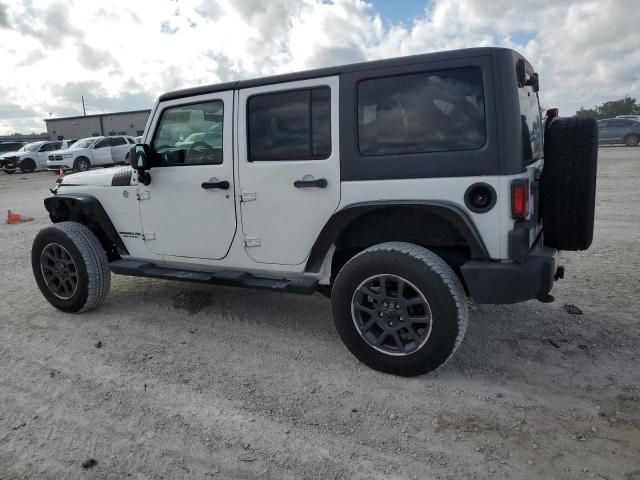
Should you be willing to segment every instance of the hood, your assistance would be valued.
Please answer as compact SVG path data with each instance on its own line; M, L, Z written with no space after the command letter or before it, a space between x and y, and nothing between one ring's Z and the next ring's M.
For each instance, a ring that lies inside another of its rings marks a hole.
M66 153L75 153L81 151L85 151L89 149L87 148L74 148L73 145L69 148L65 149L60 149L50 153L51 154L55 154L60 155Z
M0 158L10 157L22 155L21 154L25 152L14 151L12 152L7 152L0 154Z
M88 185L95 186L112 186L113 179L115 174L123 170L123 167L115 167L111 168L103 168L92 170L85 172L81 172L65 175L60 185L63 187L68 186ZM132 172L134 171L127 167L124 168Z

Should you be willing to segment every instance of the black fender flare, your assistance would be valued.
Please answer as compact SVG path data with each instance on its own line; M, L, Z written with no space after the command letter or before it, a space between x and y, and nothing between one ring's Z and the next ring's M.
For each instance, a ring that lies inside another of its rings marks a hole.
M93 196L82 194L62 194L48 197L44 201L44 205L48 212L53 223L65 221L75 221L84 224L94 232L110 256L114 253L121 254L129 254L121 238L99 200Z
M380 201L362 202L349 205L334 213L324 226L312 248L304 271L316 273L320 271L326 255L331 247L336 241L344 230L355 220L365 214L390 207L415 207L440 217L447 221L461 233L469 246L473 260L485 260L490 258L487 250L475 225L467 213L455 203L443 201L431 201L409 200L401 201L392 200L388 201Z

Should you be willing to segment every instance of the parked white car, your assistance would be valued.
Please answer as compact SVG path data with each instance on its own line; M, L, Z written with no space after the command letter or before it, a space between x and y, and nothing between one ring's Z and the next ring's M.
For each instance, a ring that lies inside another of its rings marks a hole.
M24 152L26 148L26 147L31 144L23 144L21 147L16 150L4 152L0 155L0 167L4 168L4 166L6 159L14 157L17 157ZM7 171L5 172L7 173L14 173L15 170L11 169L13 170Z
M78 140L68 149L51 152L48 157L47 164L47 169L57 171L61 168L65 170L81 171L85 171L95 166L104 166L128 163L128 156L130 147L135 143L132 137L124 136L111 136L107 137L99 136L97 137L90 137Z
M3 155L3 168L6 173L13 173L19 168L24 174L37 170L47 168L47 158L51 152L67 148L67 141L62 141L44 141L34 142L26 145L17 152L11 152Z

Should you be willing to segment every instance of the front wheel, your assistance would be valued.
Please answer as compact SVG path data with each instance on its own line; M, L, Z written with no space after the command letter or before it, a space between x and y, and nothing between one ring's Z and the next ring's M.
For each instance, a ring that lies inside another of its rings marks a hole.
M333 318L337 330L348 349L360 360L373 369L402 376L415 376L435 370L446 362L454 353L463 339L468 320L468 306L465 292L457 276L446 262L429 250L413 244L398 242L389 242L370 247L349 260L336 277L332 293Z
M20 163L20 170L24 173L30 173L36 170L36 164L34 160L30 158L27 158Z
M15 173L15 170L12 170L6 169L3 171L7 174L11 174Z
M60 310L70 313L91 310L106 301L110 287L110 274L106 252L93 232L84 225L74 222L61 222L41 230L34 240L31 255L33 272L40 291L52 306Z
M637 146L640 142L640 136L636 135L628 135L625 139L625 145L629 147L633 147Z
M89 160L83 157L79 157L74 163L73 170L75 172L81 172L88 171L91 167Z

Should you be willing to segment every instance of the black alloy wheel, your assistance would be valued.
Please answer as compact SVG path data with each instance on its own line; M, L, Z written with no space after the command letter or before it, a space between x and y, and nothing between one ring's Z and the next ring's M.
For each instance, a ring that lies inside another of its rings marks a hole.
M400 276L388 274L380 274L368 278L359 285L354 293L352 300L352 314L354 325L361 336L372 348L389 355L408 355L417 351L426 343L431 332L431 310L429 304L424 296L415 285Z
M62 245L55 243L49 243L42 251L40 258L40 264L42 275L49 290L57 297L64 300L70 299L76 292L78 285L78 274L76 266L70 254Z

